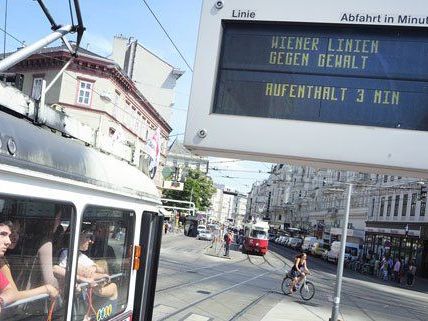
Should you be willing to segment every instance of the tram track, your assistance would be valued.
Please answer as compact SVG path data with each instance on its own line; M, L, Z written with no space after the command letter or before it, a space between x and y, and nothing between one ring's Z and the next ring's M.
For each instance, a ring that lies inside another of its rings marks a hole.
M182 283L170 286L156 290L156 293L162 292L173 289L179 288L183 286L187 286L197 284L210 279L223 275L230 273L239 271L239 269L234 269L236 270L225 271L221 271L221 273L219 273L213 276L209 276L195 281L190 280ZM186 272L191 273L199 270L206 269L214 270L215 271L220 271L216 268L226 265L224 263L220 263L213 266L206 266L198 267L194 269L187 270L185 269L180 272ZM226 266L229 268L247 260L245 258L229 264ZM162 274L157 275L162 277Z
M211 279L227 274L237 272L240 270L238 269L234 269L236 270L226 271L220 273L194 281L185 282L177 285L174 285L160 289L156 290L156 294L157 293L173 289L175 289L179 288L183 286L187 286L200 283L205 281Z
M253 277L247 279L238 283L236 283L230 286L220 290L205 297L192 302L184 307L178 309L173 312L166 315L159 319L157 321L166 320L176 315L197 305L208 300L227 292L231 291L231 290L248 283L252 281L262 277L273 272L270 270L265 272L264 272Z

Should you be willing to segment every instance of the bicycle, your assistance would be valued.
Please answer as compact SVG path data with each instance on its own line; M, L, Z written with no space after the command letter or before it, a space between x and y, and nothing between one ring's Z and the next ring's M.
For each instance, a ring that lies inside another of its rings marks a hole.
M304 278L297 285L296 283L296 287L300 285L300 290L299 290L301 298L306 301L308 301L312 299L315 294L315 285L311 282L306 280L306 275L304 275ZM290 291L290 286L293 279L290 275L290 273L287 273L287 274L284 278L281 286L282 290L285 295L289 295L293 293L291 292Z

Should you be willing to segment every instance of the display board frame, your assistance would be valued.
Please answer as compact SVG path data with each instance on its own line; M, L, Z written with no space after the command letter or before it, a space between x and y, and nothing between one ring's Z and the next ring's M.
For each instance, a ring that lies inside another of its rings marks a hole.
M287 162L322 167L328 167L370 172L378 171L411 176L428 177L428 152L424 147L428 140L428 132L421 126L414 128L400 128L400 122L395 126L378 126L350 123L309 121L300 119L275 118L227 113L219 113L215 110L216 96L219 80L224 24L288 24L354 28L363 25L377 26L381 28L423 33L426 29L428 40L428 9L422 0L415 1L410 4L394 3L384 0L375 2L364 0L354 3L344 3L337 0L322 2L312 0L301 2L282 0L226 0L222 1L204 0L202 9L192 87L184 142L185 146L197 154L207 156L216 156L275 162ZM426 65L422 65L428 68L428 54ZM420 87L425 89L424 81ZM243 47L242 54L247 53Z

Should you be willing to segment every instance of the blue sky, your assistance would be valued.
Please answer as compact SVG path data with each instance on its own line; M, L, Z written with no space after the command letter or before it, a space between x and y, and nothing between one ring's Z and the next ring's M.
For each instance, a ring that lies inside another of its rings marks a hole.
M111 45L114 35L132 36L148 49L171 64L185 70L185 74L178 80L176 90L176 103L171 125L174 129L172 134L180 134L184 133L186 118L186 112L190 93L192 74L150 13L142 0L79 0L86 30L81 46L104 56L109 56L111 52ZM153 10L190 65L193 66L202 0L146 0ZM50 25L36 1L28 0L8 0L8 6L7 31L15 37L29 44L41 38L50 33ZM232 171L211 171L210 174L216 182L244 192L249 191L253 182L264 178L268 176L257 172L266 172L270 170L270 164L244 161L232 161L225 159L212 159L212 166L221 169L228 169ZM58 24L67 24L71 22L68 6L68 0L44 0ZM6 51L12 51L21 45L15 40L7 36L6 41ZM0 26L4 29L4 17L6 0L0 0ZM4 48L3 43L3 32L0 32L1 37L0 48L2 53ZM67 39L74 40L74 36ZM177 136L182 139L183 135Z

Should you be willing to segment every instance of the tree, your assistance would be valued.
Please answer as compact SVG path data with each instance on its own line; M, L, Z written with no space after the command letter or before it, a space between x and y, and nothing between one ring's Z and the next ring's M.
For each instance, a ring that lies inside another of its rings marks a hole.
M216 192L216 189L214 188L212 179L199 170L189 169L184 185L183 191L169 190L163 189L163 198L175 199L185 201L193 201L195 204L195 206L198 210L203 211L207 210L211 204L211 199L212 195ZM183 207L183 204L176 203L175 206Z

